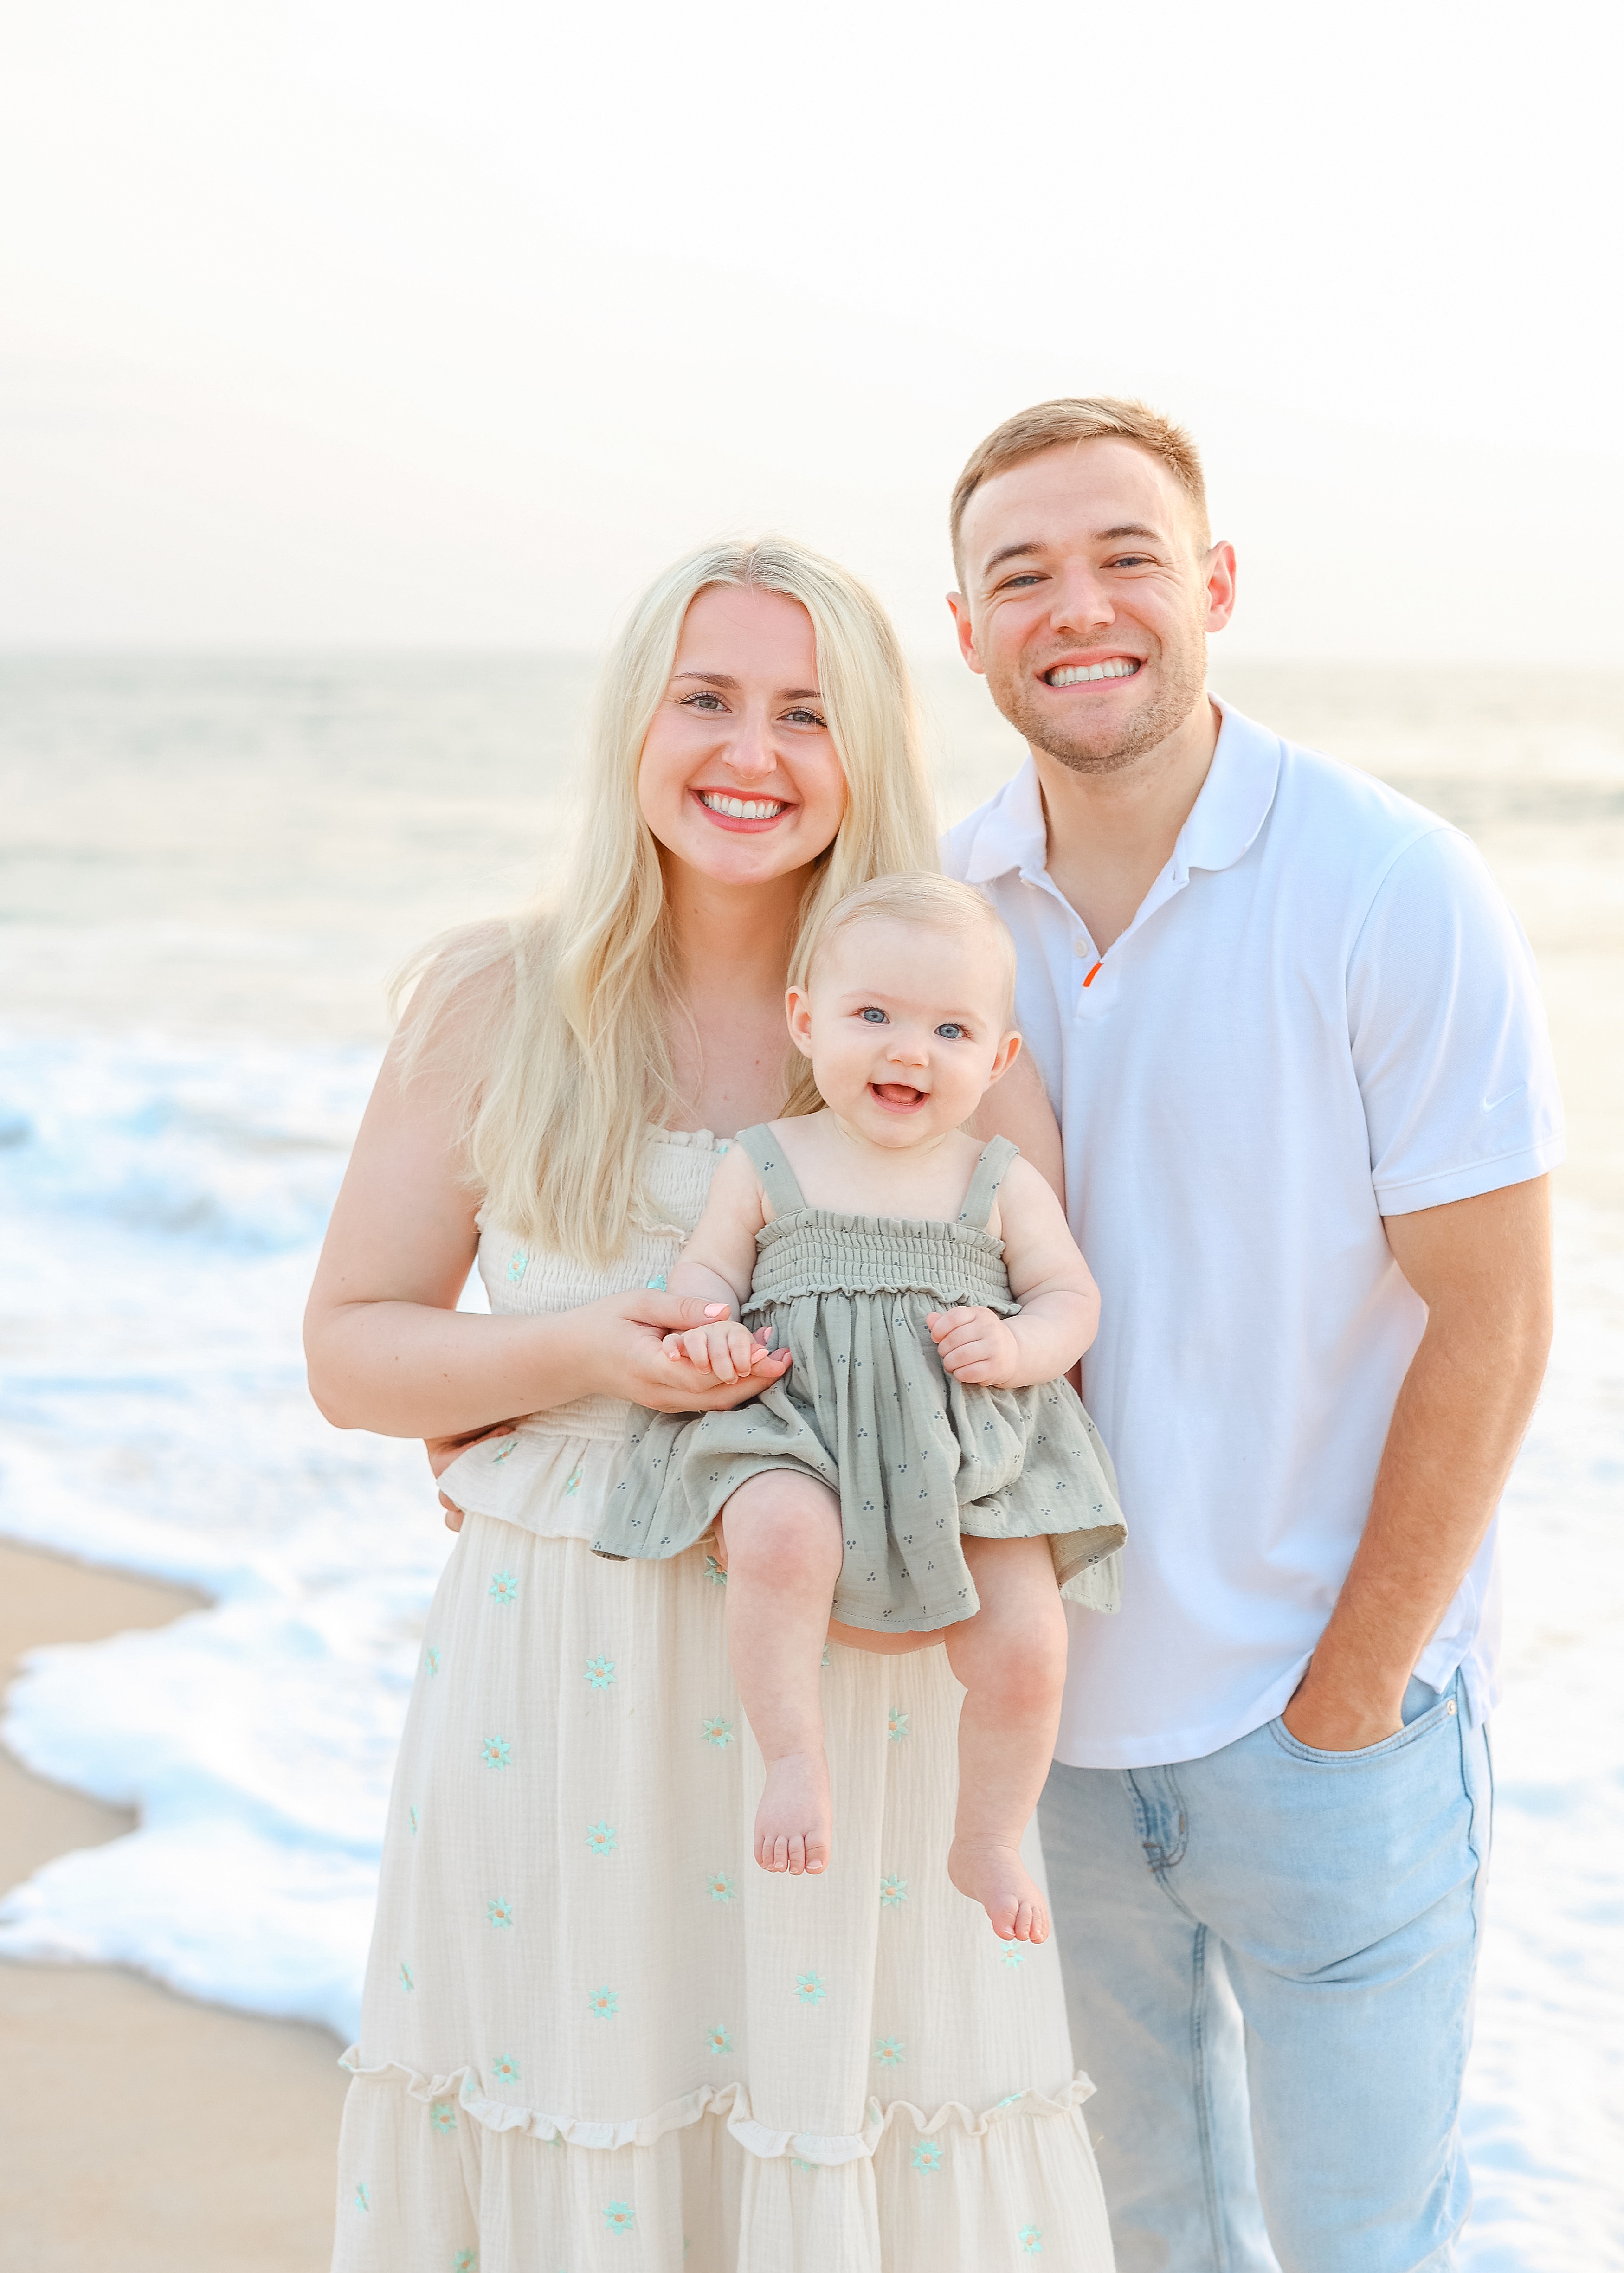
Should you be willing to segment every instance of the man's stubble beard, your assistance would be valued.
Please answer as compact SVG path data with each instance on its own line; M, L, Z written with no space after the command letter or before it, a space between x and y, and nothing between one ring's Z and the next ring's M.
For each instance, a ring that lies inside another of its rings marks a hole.
M1103 776L1129 768L1180 727L1206 692L1206 634L1199 630L1194 639L1170 656L1165 648L1161 656L1166 672L1160 694L1129 716L1109 741L1080 741L1061 734L1053 717L1040 713L1027 694L1029 681L1024 671L1017 674L1011 686L1000 686L989 673L989 688L1000 712L1030 745L1073 772Z

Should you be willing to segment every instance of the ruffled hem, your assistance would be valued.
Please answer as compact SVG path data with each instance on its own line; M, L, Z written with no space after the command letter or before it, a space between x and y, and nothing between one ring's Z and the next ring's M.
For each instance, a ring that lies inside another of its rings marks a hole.
M1092 2097L1096 2087L1082 2070L1054 2097L1032 2088L1009 2095L979 2114L959 2102L946 2102L929 2115L908 2101L868 2099L861 2132L825 2134L771 2129L753 2119L747 2088L742 2082L702 2087L646 2115L611 2123L593 2122L489 2098L478 2090L473 2069L466 2066L429 2078L397 2061L362 2065L358 2046L350 2046L338 2062L358 2080L403 2079L409 2096L425 2104L451 2101L491 2131L527 2133L540 2139L596 2150L651 2146L664 2136L713 2115L726 2119L727 2131L742 2148L761 2160L788 2157L831 2168L871 2157L891 2124L906 2120L921 2136L931 2136L951 2126L969 2137L982 2137L997 2126L1021 2118L1066 2116Z

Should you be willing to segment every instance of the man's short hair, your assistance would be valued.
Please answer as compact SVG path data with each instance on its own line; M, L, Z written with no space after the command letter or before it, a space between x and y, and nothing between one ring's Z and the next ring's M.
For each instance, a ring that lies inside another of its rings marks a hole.
M1169 470L1190 502L1200 550L1206 551L1210 539L1203 473L1199 453L1188 431L1142 402L1124 398L1060 398L1029 408L1004 421L974 450L953 490L950 521L955 572L963 584L959 530L970 498L984 482L1052 446L1115 437L1137 445L1159 459Z

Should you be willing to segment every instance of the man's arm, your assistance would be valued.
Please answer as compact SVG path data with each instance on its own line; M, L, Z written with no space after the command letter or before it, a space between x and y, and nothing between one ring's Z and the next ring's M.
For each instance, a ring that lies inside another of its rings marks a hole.
M1550 1347L1552 1316L1549 1180L1543 1176L1475 1197L1384 1219L1388 1242L1400 1270L1429 1309L1426 1328L1398 1396L1374 1489L1371 1514L1335 1610L1284 1718L1289 1732L1311 1748L1352 1752L1381 1742L1402 1727L1402 1699L1412 1669L1447 1609L1480 1545L1533 1410Z

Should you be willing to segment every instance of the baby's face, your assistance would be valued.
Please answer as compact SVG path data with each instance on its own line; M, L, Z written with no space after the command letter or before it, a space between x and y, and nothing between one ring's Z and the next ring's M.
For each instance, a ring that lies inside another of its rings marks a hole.
M859 921L840 933L820 956L808 990L791 989L788 1008L792 1037L811 1060L818 1087L828 1106L855 1131L888 1149L904 1149L955 1129L974 1113L989 1086L1011 1061L1019 1043L1004 1017L1007 973L995 941L979 926L962 931L876 916Z

